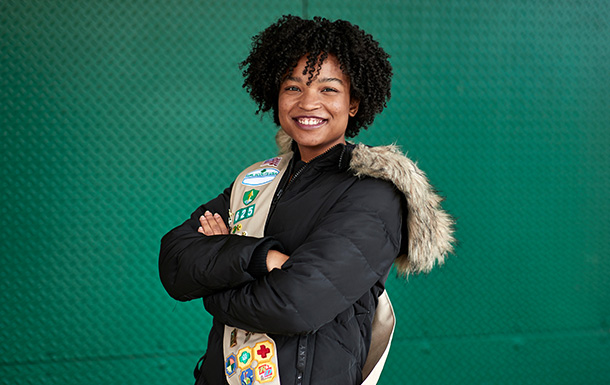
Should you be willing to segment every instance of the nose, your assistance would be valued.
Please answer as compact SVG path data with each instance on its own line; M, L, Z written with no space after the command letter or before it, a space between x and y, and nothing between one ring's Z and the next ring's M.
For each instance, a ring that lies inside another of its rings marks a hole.
M320 107L320 100L317 93L315 90L309 89L305 89L302 93L299 102L299 107L304 110L309 111L315 110Z

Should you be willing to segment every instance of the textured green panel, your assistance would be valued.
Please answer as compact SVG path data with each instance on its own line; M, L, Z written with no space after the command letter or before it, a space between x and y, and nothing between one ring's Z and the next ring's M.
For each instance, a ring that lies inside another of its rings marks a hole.
M387 365L382 377L384 383L392 384L407 383L415 385L452 383L459 384L489 384L500 385L518 384L522 385L595 384L607 384L610 377L610 368L607 364L607 358L610 353L610 340L605 332L586 333L574 332L557 336L550 334L506 334L481 337L424 338L407 341L399 341L393 345Z
M97 384L190 383L192 366L203 351L210 320L199 302L178 304L165 294L156 275L159 237L186 217L199 204L218 194L244 165L273 153L271 119L253 116L255 107L242 89L238 64L247 54L251 37L285 12L349 19L374 35L391 55L395 71L392 101L371 129L357 139L372 144L398 143L417 161L447 198L445 205L458 219L458 254L429 275L388 282L400 323L382 383L529 384L610 384L610 244L610 150L610 5L605 1L393 1L175 1L63 2L0 1L0 74L1 180L0 296L3 310L0 327L0 383Z
M299 2L271 1L265 5L230 2L153 1L93 2L56 1L50 2L9 1L0 3L1 33L2 219L0 288L4 313L0 320L0 382L86 383L154 383L189 382L194 364L204 349L210 320L199 302L177 304L161 289L156 262L160 237L187 216L198 205L226 187L244 159L259 158L273 149L273 129L267 130L253 114L255 108L241 88L241 76L237 65L247 54L252 35L284 13L301 11ZM162 360L181 364L157 365ZM246 128L252 133L248 139L243 137ZM266 135L254 134L257 128Z
M169 384L176 383L187 384L192 383L192 372L193 364L179 355L170 355L166 353L137 356L89 357L83 360L69 360L34 362L28 365L20 365L12 368L9 374L0 380L1 384L90 384L146 384L150 383L161 384Z
M401 327L395 332L399 350L395 346L389 358L398 366L414 365L403 370L410 383L610 383L605 363L609 362L610 278L609 248L610 216L607 194L610 183L610 114L607 103L610 92L610 7L607 2L583 2L475 1L382 1L364 11L352 2L327 2L310 0L309 14L350 19L375 35L392 56L395 72L392 101L378 125L365 135L368 142L398 142L416 159L448 199L445 204L458 219L458 253L446 266L425 277L413 277L408 283L392 280L389 285ZM495 339L526 339L543 335L544 341L515 357L511 351L489 343ZM411 341L427 341L442 345L443 353L431 354L413 348ZM385 375L386 383L399 383Z

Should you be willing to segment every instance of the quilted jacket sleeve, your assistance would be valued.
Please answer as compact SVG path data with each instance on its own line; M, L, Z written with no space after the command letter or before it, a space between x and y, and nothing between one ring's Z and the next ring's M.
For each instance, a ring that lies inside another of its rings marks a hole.
M186 301L205 296L229 288L237 286L254 279L247 271L252 256L258 253L265 253L277 242L270 238L256 238L231 235L205 236L198 232L199 222L198 218L207 210L221 215L226 223L231 191L230 186L221 195L197 209L188 220L181 225L172 230L162 238L159 260L159 269L161 281L165 289L172 298L182 301Z
M308 235L305 242L293 252L282 268L273 270L265 276L241 286L218 292L204 298L205 308L220 322L252 331L280 334L294 334L315 331L354 303L388 272L400 249L401 219L401 197L391 184L373 179L364 179L349 189Z

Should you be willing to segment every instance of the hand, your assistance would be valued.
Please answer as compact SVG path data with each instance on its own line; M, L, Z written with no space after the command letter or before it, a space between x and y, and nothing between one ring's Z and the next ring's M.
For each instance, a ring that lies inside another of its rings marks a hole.
M281 270L282 265L289 259L289 255L284 254L276 250L269 250L266 261L268 271L270 271L276 268Z
M218 235L226 235L230 233L222 218L218 213L213 214L209 211L207 211L199 218L201 225L198 229L198 232L203 234L207 236Z

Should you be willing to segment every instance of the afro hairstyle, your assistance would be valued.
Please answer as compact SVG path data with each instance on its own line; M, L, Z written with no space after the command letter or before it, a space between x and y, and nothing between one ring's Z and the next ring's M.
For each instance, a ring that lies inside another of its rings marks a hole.
M264 113L272 110L275 124L280 125L278 114L278 98L280 86L285 77L291 75L301 57L307 55L307 63L303 75L309 74L308 85L316 77L325 59L331 54L337 58L341 69L351 80L350 97L359 101L358 113L349 119L346 133L346 137L355 137L361 129L365 129L373 123L375 116L385 108L390 97L392 70L388 55L372 37L357 26L343 20L332 21L318 16L310 20L286 14L276 22L252 38L252 47L249 55L240 65L244 78L243 86L258 106L257 114L262 111Z

